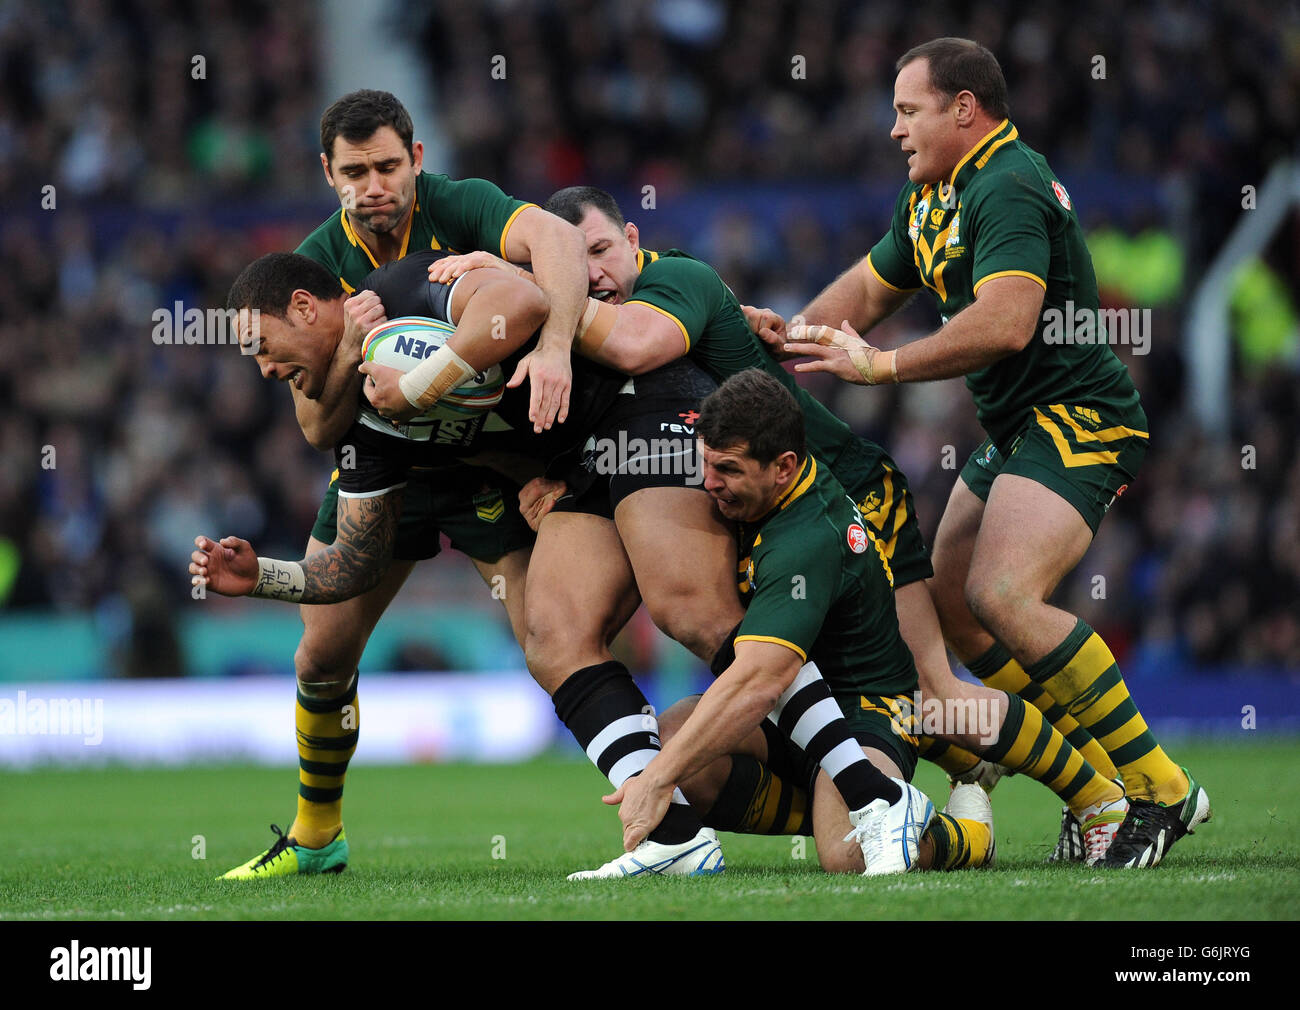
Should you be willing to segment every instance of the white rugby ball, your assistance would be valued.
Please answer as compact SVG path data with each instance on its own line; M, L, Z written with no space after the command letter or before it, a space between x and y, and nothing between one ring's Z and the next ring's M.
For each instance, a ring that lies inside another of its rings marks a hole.
M367 334L362 345L362 359L408 372L443 346L455 331L455 327L433 318L409 316L394 319L381 324ZM506 380L499 366L493 365L464 384L448 392L434 406L413 420L435 420L458 419L483 414L499 404L504 393Z

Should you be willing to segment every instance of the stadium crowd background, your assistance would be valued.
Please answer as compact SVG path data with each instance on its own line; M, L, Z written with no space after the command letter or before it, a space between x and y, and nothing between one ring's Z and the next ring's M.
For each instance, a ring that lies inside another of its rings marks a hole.
M1300 303L1300 217L1293 213L1265 257L1235 279L1231 430L1203 432L1184 393L1186 299L1242 212L1242 190L1296 150L1300 119L1300 21L1267 3L1089 3L1087 7L994 3L674 0L668 3L463 3L441 0L392 26L394 36L419 39L453 162L426 168L493 179L515 196L540 201L559 186L588 181L617 191L652 249L677 245L710 262L744 301L791 313L876 241L905 172L890 130L894 59L914 42L945 34L979 38L1001 58L1009 80L1013 121L1067 183L1088 229L1107 305L1153 309L1150 354L1122 353L1142 393L1153 437L1144 469L1061 594L1065 605L1095 625L1127 667L1170 677L1216 666L1300 671L1300 373L1296 305ZM335 205L319 174L316 122L324 103L314 4L129 1L5 6L0 25L0 628L33 615L88 614L110 644L103 674L164 676L191 670L180 622L198 606L234 614L261 601L191 600L185 564L195 532L239 533L269 556L299 557L331 465L302 442L284 389L262 381L234 347L158 346L153 313L175 306L219 307L237 270L261 252L292 248ZM856 427L888 448L910 478L925 533L932 535L959 465L981 438L960 381L869 392L827 381L809 387ZM470 567L451 554L418 568L401 601L406 607L495 609ZM938 317L921 298L876 333L886 346L933 330ZM412 638L406 651L371 659L387 668L438 666L437 642ZM653 667L662 647L643 621L623 644L638 668ZM816 201L869 184L883 199ZM206 54L206 77L193 79L193 55ZM792 77L792 53L804 56L805 78ZM490 74L495 54L505 55L505 79ZM45 185L55 186L56 208L41 208ZM1243 468L1243 446L1254 447L1254 469ZM638 206L649 184L656 208ZM687 202L709 213L672 213ZM1091 76L1101 54L1107 77Z

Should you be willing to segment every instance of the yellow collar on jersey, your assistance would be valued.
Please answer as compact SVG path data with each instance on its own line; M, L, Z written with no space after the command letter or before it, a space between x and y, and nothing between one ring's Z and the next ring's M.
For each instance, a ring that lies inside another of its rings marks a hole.
M640 248L638 248L636 260L638 275L643 268L647 254L650 262L656 261L659 257L658 253Z
M380 265L367 245L359 239L352 227L347 215L346 208L340 208L340 219L345 235L352 246L361 248L376 270ZM420 209L418 198L408 218L398 259L404 258L407 253L414 220Z
M815 460L810 454L806 454L804 462L798 474L776 500L772 508L767 515L769 516L778 511L783 510L804 494L812 485L815 479L817 471L817 465Z
M959 177L968 164L973 164L973 170L977 171L983 168L995 152L1003 146L1018 139L1018 130L1010 123L1009 119L1004 119L992 130L982 138L961 158L952 171L946 184L942 181L938 185L936 195L941 202L948 203L951 199L953 191ZM930 186L926 186L923 194L923 198L929 195Z

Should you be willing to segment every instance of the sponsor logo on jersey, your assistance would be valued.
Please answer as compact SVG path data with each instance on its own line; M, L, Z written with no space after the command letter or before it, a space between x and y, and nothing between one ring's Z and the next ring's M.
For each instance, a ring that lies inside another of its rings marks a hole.
M848 527L847 534L847 540L850 548L853 552L858 554L862 553L866 550L868 542L868 537L865 529L860 525L854 523Z
M941 208L934 208L929 214L931 226L935 228L939 228L942 222L944 214L944 210Z
M1072 209L1072 204L1068 193L1064 187L1057 181L1053 180L1052 187L1057 199L1066 210Z

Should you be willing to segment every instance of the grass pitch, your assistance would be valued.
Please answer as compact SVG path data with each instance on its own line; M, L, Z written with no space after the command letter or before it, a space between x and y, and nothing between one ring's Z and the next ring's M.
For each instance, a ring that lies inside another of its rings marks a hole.
M1211 794L1215 820L1179 844L1157 871L1124 873L1042 865L1059 828L1059 803L1040 785L1020 777L1002 781L993 794L999 859L994 870L918 874L886 881L827 875L819 871L812 842L722 835L728 870L720 878L567 883L565 872L597 865L617 854L620 834L616 814L599 802L603 780L584 762L555 758L517 766L356 767L349 773L344 805L352 863L343 875L235 883L213 879L271 844L270 821L287 828L294 814L295 771L229 767L164 770L43 771L6 775L0 786L0 920L257 919L655 920L708 919L1293 919L1300 908L1299 784L1300 742L1286 741L1244 746L1176 744L1171 751L1190 766ZM917 782L940 806L947 796L942 772L923 761Z

